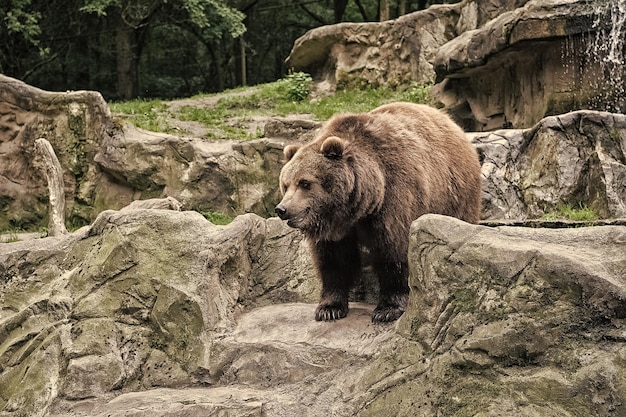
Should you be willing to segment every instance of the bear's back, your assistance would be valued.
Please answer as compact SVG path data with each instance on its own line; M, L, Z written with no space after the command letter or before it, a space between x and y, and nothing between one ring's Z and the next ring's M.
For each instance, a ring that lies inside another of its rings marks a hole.
M314 142L309 145L318 150L328 136L336 136L347 142L345 154L353 156L371 169L380 169L385 179L385 204L391 207L406 206L406 216L414 219L425 213L435 213L453 216L472 223L478 222L480 214L480 203L482 192L482 180L476 151L461 128L442 112L428 106L411 103L391 103L377 108L368 113L338 115L331 119Z

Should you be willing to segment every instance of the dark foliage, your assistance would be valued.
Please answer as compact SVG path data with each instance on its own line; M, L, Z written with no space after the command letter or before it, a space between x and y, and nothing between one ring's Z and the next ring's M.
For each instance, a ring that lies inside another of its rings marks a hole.
M284 63L296 38L315 27L341 21L362 21L377 20L379 16L379 0L250 0L246 2L230 0L124 0L117 2L106 0L0 0L0 73L17 78L44 89L56 91L87 89L100 91L109 100L148 97L170 98L188 96L202 92L215 92L245 84L251 85L277 80L289 72ZM427 7L432 3L455 2L459 0L399 0L390 4L390 17ZM246 31L242 37L238 35L237 16L242 16ZM207 21L198 20L199 15Z

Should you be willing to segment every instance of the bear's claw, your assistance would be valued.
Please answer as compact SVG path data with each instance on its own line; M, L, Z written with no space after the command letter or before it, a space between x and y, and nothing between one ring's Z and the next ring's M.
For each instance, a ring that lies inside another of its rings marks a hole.
M341 319L347 316L348 311L348 307L324 306L319 305L317 308L315 314L315 321L332 321Z

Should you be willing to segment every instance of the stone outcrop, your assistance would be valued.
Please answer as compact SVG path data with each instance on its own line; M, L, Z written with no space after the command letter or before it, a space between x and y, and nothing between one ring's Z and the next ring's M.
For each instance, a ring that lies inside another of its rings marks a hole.
M35 226L47 226L47 189L44 171L35 167L33 163L34 158L35 140L43 138L50 142L64 170L66 208L69 213L82 213L84 205L90 205L90 193L84 189L84 184L92 182L98 174L97 169L91 162L104 138L112 134L115 128L110 119L110 112L107 104L99 93L86 91L54 93L41 90L0 74L0 229L5 230L10 227L31 229Z
M394 20L378 23L343 23L315 28L296 40L290 55L286 60L288 67L311 74L316 82L316 89L320 92L367 85L379 86L384 85L400 86L411 80L423 83L429 82L433 77L432 65L428 62L429 54L454 36L454 27L458 19L458 6L436 6L425 12L413 13Z
M111 116L109 109L99 93L86 91L59 93L43 91L11 78L0 75L0 187L0 230L15 229L35 230L48 224L47 203L48 194L44 172L34 164L35 141L43 137L51 143L63 169L66 215L69 224L79 225L92 222L102 210L122 208L134 200L170 196L180 201L185 208L200 211L216 211L231 215L252 212L265 216L271 215L278 197L277 178L282 162L282 146L297 133L307 134L319 127L317 122L278 119L270 123L267 138L248 142L210 141L199 138L187 138L139 130L130 125L122 125Z
M568 205L575 208L585 206L593 209L600 218L626 218L626 115L589 111L579 111L557 116L547 117L531 128L502 130L486 133L467 134L476 146L482 163L483 185L483 219L518 219L539 218L548 213L558 211L559 206Z
M322 93L346 86L381 85L395 87L418 83L436 83L432 91L433 99L443 105L467 131L485 131L503 128L529 128L544 117L581 109L626 112L624 61L626 57L623 1L545 0L505 0L493 1L465 0L456 4L432 7L388 21L377 23L344 23L312 29L296 41L286 64L294 69L311 73Z
M98 213L105 209L117 209L139 198L170 196L180 201L185 208L200 211L215 211L232 215L250 212L265 216L271 215L279 194L277 179L282 164L284 139L263 139L245 142L223 141L207 141L200 138L183 138L167 134L150 132L137 129L130 125L125 125L121 136L105 139L95 155L94 162L103 175L95 186L97 199L94 204L94 211Z
M292 69L310 73L314 78L318 92L324 93L338 88L361 87L366 85L400 87L405 86L412 81L421 84L430 83L436 78L431 61L441 47L464 31L474 29L502 13L523 5L527 0L505 0L497 2L484 2L473 0L465 0L458 4L448 5L435 5L425 10L407 14L396 19L382 22L343 23L315 28L296 40L286 63Z
M589 2L568 0L552 1L534 0L515 10L503 14L475 30L465 32L439 49L433 61L437 84L434 89L434 98L443 103L468 132L512 127L517 128L530 127L544 117L584 108L626 112L622 97L624 88L623 64L618 71L608 71L605 61L607 57L601 46L593 44L598 31L604 30L605 22L598 24L598 19L610 21L610 17L602 15L601 1L594 7Z
M308 253L299 233L275 219L266 220L251 214L239 217L228 226L214 226L196 212L130 208L103 212L93 224L69 235L0 245L0 416L147 416L158 417L220 415L255 416L313 416L446 415L617 416L626 414L626 352L624 345L626 326L626 226L610 226L557 230L475 226L445 216L425 215L412 225L410 242L411 296L407 311L397 324L374 325L370 322L371 304L353 303L348 318L337 322L315 322L313 317L319 286L313 276Z

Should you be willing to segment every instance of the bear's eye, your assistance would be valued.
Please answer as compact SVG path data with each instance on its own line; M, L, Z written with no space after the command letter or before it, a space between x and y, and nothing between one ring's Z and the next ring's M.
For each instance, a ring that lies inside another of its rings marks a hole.
M311 186L311 182L306 180L300 180L298 183L298 187L303 189L306 190L310 190Z

